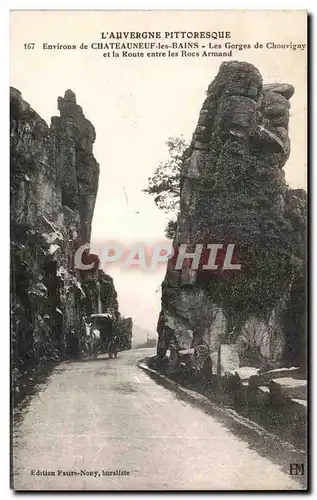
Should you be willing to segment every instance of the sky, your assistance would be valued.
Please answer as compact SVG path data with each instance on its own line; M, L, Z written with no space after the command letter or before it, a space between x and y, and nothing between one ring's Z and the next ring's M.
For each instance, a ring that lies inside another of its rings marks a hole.
M132 244L144 242L150 245L164 240L164 231L168 217L157 208L152 198L142 192L159 162L167 159L166 139L181 135L190 141L209 84L215 76L223 59L215 58L103 58L103 51L85 50L42 50L42 44L89 44L101 41L101 32L120 31L231 31L231 42L236 44L274 41L276 43L306 43L306 19L304 11L124 11L17 11L11 13L10 70L10 84L20 90L24 99L50 124L51 116L58 115L57 96L63 96L66 89L72 89L87 118L95 127L97 135L93 153L100 165L99 187L93 221L92 242L115 241L127 247ZM292 144L291 156L285 167L286 179L292 188L306 188L307 173L306 104L306 51L292 50L253 50L235 51L233 59L247 61L255 65L262 74L264 83L285 82L294 84L295 93L291 100L291 112L289 132ZM160 306L160 286L165 274L164 266L155 271L124 270L119 266L110 265L106 270L114 279L122 314L133 318L136 324L155 333ZM35 50L24 49L24 43L35 43Z

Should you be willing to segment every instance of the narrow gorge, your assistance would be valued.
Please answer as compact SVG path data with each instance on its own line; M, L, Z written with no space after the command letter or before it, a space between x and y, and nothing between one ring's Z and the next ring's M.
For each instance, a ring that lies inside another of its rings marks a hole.
M132 331L132 319L121 317L113 279L99 268L98 257L87 252L82 256L85 262L94 264L90 271L77 270L74 264L74 252L82 245L90 242L92 222L99 181L99 165L93 154L93 146L96 136L94 127L86 117L78 104L74 92L68 89L63 97L58 97L58 108L60 115L52 117L50 127L23 99L18 89L10 88L10 149L11 177L10 181L11 197L10 215L11 223L11 343L13 368L22 369L31 363L78 357L80 353L80 339L85 330L84 318L93 313L107 312L112 316L114 326L121 332L123 349L131 349Z

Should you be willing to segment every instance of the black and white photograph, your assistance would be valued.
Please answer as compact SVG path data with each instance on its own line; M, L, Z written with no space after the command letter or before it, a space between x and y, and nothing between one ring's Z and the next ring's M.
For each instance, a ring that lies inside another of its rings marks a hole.
M105 491L182 491L305 491L308 487L307 379L309 374L307 316L307 70L308 60L307 11L300 10L10 10L10 349L11 443L10 488L15 491Z

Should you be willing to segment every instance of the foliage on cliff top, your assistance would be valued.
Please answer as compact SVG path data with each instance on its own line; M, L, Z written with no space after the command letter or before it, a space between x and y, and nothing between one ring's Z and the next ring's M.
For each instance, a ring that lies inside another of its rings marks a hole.
M169 156L168 160L164 162L160 162L158 166L155 170L152 177L148 177L149 186L146 188L142 191L153 196L154 196L154 201L158 208L168 213L177 213L179 206L180 184L180 171L183 157L183 153L187 146L187 143L182 135L179 137L171 137L165 142L168 148Z
M160 162L158 166L155 170L152 176L148 178L148 187L142 191L154 197L154 201L158 208L171 216L172 218L167 225L165 234L168 238L172 239L175 233L176 227L176 219L179 210L180 192L180 174L183 158L183 154L188 145L182 134L180 137L171 137L166 141L169 157L165 162Z

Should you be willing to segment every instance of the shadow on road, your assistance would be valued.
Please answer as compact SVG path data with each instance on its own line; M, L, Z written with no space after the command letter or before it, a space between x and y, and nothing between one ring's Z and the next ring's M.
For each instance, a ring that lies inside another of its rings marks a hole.
M69 360L64 363L87 363L92 362L90 363L101 362L113 362L117 360L113 359L110 359L112 358L99 356L96 358L86 358L88 357L78 359L70 360Z
M23 415L33 396L44 390L49 383L53 372L56 373L64 370L63 366L64 366L70 363L80 363L113 362L117 359L110 359L105 355L101 355L94 359L84 358L72 359L61 362L50 362L43 364L29 366L27 370L25 370L22 376L11 385L11 406L14 423L18 423L22 419Z
M47 364L29 366L18 380L12 381L11 390L11 407L15 423L22 417L23 411L28 405L30 402L32 397L47 386L50 380L50 377L54 369L59 366L57 362L45 363Z

